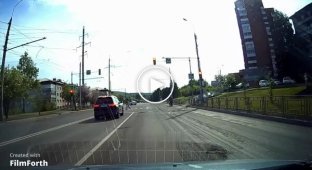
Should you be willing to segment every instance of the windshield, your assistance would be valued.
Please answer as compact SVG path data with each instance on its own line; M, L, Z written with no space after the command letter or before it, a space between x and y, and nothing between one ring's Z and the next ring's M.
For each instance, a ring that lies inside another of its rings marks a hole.
M249 162L253 165L266 165L265 161L311 160L312 156L312 8L311 0L161 0L7 0L0 0L0 95L0 169L51 168L61 169L83 167L87 165L138 166L149 165L155 167L167 164L183 163L195 165L202 163L225 165L227 161L235 161L239 164Z

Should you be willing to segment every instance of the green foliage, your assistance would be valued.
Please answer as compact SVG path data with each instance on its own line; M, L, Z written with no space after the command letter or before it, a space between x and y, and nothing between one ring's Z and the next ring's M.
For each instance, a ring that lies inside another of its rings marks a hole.
M234 75L233 74L229 74L225 76L225 83L224 81L225 87L229 87L230 89L234 89L237 84L238 84L237 80L236 80Z
M155 90L150 97L150 100L153 101L159 101L161 97L161 92L160 88L159 88Z
M26 89L23 83L24 78L21 72L15 68L14 67L10 69L6 68L5 70L4 77L4 99L7 100L12 100L19 97L22 97L26 91Z
M40 87L39 86L39 82L37 79L37 75L38 77L39 70L35 65L31 57L29 57L27 52L20 56L22 57L19 59L19 63L16 68L22 73L23 77L23 86L25 90L23 94L24 95L27 95L27 92L32 89ZM24 96L26 97L28 96Z
M116 96L120 102L123 102L124 100L124 95L120 94L116 94Z
M62 98L67 102L71 102L72 98L72 95L71 93L70 95L70 90L74 90L75 94L73 94L74 95L78 94L77 93L77 90L70 85L67 84L63 86L62 89L63 89L61 95Z
M8 116L11 101L18 98L23 98L21 97L27 98L30 91L34 89L39 87L39 83L37 79L39 69L35 67L35 65L32 60L30 56L29 58L27 51L20 57L19 63L16 68L14 67L10 68L6 68L4 74L4 105L5 115Z
M273 14L273 25L272 32L274 43L278 72L278 78L281 79L286 76L289 76L294 79L298 82L304 82L303 76L305 72L311 75L312 73L312 69L311 65L312 63L312 59L308 56L309 50L306 45L308 41L299 37L295 35L288 17L283 13L279 11L275 10Z

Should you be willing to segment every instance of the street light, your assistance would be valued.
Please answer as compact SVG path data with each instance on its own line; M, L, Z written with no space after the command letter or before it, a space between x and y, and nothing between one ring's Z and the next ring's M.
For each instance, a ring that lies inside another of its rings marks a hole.
M198 50L197 36L195 32L194 27L193 28L195 44L196 53L198 65L199 82L200 88L200 96L199 96L201 103L204 103L203 96L203 80L201 68L200 64L200 60ZM184 21L189 21L185 18L183 18Z

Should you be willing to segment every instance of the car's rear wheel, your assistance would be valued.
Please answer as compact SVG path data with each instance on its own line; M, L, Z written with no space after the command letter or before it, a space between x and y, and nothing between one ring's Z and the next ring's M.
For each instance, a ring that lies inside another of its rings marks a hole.
M120 116L119 109L117 109L115 114L115 118L118 119Z

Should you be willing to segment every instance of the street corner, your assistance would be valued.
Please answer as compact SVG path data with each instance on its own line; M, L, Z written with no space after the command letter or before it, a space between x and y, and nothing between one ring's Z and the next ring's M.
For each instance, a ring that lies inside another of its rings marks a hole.
M136 83L136 89L141 98L147 102L153 104L159 104L164 102L170 98L174 90L174 80L172 75L167 68L160 66L153 65L146 67L139 72ZM169 95L165 96L158 101L153 101L147 98L145 94L150 94L154 91L158 89L162 89L166 88L169 87L170 91Z

